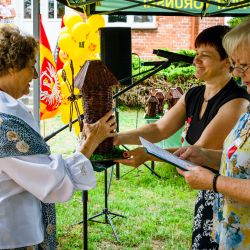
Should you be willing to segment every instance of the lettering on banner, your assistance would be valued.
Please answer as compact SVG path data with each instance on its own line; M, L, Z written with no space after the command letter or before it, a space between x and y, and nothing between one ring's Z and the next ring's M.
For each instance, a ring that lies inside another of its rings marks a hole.
M144 8L156 8L156 6L158 6L174 9L190 10L192 9L201 10L203 7L203 2L201 2L190 0L166 0L158 1L154 3L155 6L151 6L146 3L149 3L153 1L149 0L144 0ZM206 8L208 8L210 4L208 2L206 5ZM220 1L224 1L222 0L217 0Z

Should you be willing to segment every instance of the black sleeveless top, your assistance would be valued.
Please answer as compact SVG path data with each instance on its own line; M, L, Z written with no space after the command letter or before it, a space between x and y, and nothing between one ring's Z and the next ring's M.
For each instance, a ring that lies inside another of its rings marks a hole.
M189 90L186 94L185 98L186 108L186 116L191 118L191 122L187 132L186 139L188 143L192 145L196 143L196 142L200 137L205 128L216 115L221 106L231 100L238 98L244 98L250 100L250 96L244 88L237 85L237 84L232 78L217 94L210 99L208 101L206 109L201 119L199 117L200 112L204 99L205 85L194 87Z

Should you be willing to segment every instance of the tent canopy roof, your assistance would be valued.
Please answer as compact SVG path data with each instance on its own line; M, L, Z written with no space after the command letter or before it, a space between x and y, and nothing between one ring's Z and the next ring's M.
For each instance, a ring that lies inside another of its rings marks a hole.
M108 14L131 15L158 15L167 16L171 15L178 16L184 15L189 16L244 16L250 14L250 0L57 0L60 2L70 7L82 12L87 11L88 15L95 14Z

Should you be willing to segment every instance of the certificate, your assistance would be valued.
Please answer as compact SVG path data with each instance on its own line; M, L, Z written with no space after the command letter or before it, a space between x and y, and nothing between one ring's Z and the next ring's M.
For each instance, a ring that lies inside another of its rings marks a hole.
M187 169L187 165L188 166L192 167L195 166L194 164L188 161L184 160L183 160L177 156L167 151L152 143L148 141L142 137L139 137L140 141L144 148L147 153L156 157L164 161L165 162L172 164L177 167L185 171L189 170Z

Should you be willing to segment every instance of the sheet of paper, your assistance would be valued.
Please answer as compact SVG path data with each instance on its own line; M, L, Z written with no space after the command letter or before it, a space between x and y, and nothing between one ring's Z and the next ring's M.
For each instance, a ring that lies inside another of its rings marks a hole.
M183 170L187 170L186 166L196 166L192 163L181 159L175 155L171 153L148 141L142 137L139 137L140 140L143 146L149 154L150 154L166 162L170 163Z

